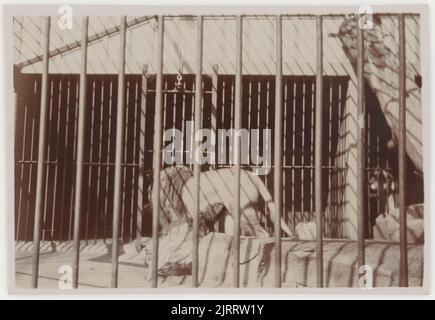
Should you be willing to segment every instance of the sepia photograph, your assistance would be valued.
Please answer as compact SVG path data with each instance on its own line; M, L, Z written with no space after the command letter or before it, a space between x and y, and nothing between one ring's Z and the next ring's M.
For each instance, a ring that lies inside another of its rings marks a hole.
M30 5L9 7L10 45L13 73L11 98L14 128L11 150L14 165L10 186L13 268L10 275L14 290L48 289L86 292L91 289L137 289L248 288L260 293L263 289L288 290L347 288L367 289L396 288L397 294L406 288L424 289L427 279L427 205L424 140L428 120L423 120L428 109L428 55L421 49L428 45L427 6L340 6L256 8L229 7L168 9L143 7L108 14L93 7L60 5L33 12Z

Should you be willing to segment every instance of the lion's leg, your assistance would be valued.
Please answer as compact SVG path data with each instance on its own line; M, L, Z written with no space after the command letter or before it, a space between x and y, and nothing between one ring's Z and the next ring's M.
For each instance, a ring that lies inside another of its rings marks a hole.
M257 215L257 211L252 207L248 207L243 210L241 216L241 229L243 234L248 236L265 237L269 237L269 235L260 224L260 222Z

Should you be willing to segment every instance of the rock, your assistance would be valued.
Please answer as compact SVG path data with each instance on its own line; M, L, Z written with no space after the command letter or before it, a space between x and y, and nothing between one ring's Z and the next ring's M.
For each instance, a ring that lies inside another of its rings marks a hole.
M424 217L424 203L420 203L418 204L412 204L407 207L407 213L413 217L414 218L423 219Z
M384 216L380 215L377 217L375 226L373 228L373 235L374 239L380 239L393 241L400 242L400 232L399 213L397 209L391 210L390 213ZM423 215L422 205L414 205L407 208L407 239L408 243L424 243L424 220L418 217Z
M210 233L199 241L199 286L204 287L233 287L233 272L232 237L228 235L219 233ZM274 287L274 254L274 238L265 238L241 237L240 244L240 286L253 288L264 287ZM292 288L299 287L316 287L316 243L311 241L282 240L282 287ZM358 287L360 278L357 267L357 243L353 241L324 241L324 287ZM371 268L373 277L373 287L387 287L398 286L399 278L400 245L396 243L366 241L366 264ZM163 265L159 260L159 275L161 283L180 283L181 279L191 276L192 240L188 238L184 241L180 241L178 246L170 246L171 250L165 257ZM421 286L423 282L423 245L408 244L408 262L410 286Z
M312 221L308 222L302 222L297 224L295 228L296 233L299 240L311 241L316 239L316 223Z
M191 262L192 248L192 234L191 227L188 223L175 221L168 226L168 232L166 236L162 236L159 240L158 259L158 272L160 276L179 275L186 274L186 270ZM143 249L147 254L144 265L151 266L152 252L152 241ZM149 266L145 278L149 280L151 279L151 269Z

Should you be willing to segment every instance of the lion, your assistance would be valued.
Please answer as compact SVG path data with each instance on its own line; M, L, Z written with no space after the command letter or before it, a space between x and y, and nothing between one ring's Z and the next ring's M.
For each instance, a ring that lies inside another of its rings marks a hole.
M224 233L232 234L231 222L236 211L234 207L234 187L236 183L235 168L221 168L221 169L205 171L200 173L200 186L199 219L201 226L210 229L223 215L227 215ZM241 234L246 236L269 237L269 235L260 224L258 214L260 195L268 209L272 222L276 213L272 197L262 180L252 172L240 168L240 218ZM180 219L190 222L195 212L195 177L191 174L185 174L187 167L169 167L162 171L161 178L169 176L178 177L185 176L184 184L178 183L178 187L174 190L172 183L168 184L170 190L161 185L162 212L159 218L160 230L166 230L168 225ZM289 237L293 237L293 233L281 217L281 228ZM176 206L166 206L162 203L167 200L167 194L171 194L170 204L177 203ZM180 197L183 207L178 205Z

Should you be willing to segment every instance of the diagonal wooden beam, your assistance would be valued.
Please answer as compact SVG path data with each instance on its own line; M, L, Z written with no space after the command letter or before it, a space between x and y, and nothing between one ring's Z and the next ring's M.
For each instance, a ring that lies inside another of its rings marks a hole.
M48 56L50 58L81 48L82 40L76 41L50 51ZM121 26L117 25L113 27L92 35L88 39L88 45L117 33L120 31L120 27ZM135 18L127 22L127 29L149 21L154 18L157 18L154 16L144 16ZM43 56L41 55L36 56L36 57L29 59L15 65L20 69L30 65L34 64L43 60Z

